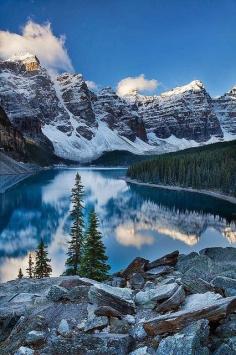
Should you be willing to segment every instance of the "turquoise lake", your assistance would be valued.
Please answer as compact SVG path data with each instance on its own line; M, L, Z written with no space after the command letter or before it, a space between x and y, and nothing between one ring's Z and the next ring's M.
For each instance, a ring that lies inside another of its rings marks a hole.
M236 206L228 202L208 196L190 192L165 190L126 183L123 179L126 169L111 169L70 168L62 169L47 170L26 179L0 195L0 280L4 281L16 278L20 266L25 271L29 252L34 251L41 237L48 245L49 256L52 258L53 276L63 273L71 222L69 211L71 207L70 196L76 173L80 173L85 190L84 203L86 220L90 210L94 207L100 219L100 229L103 235L109 261L113 273L127 266L129 262L137 256L145 257L151 260L177 249L182 253L187 253L214 246L236 246Z

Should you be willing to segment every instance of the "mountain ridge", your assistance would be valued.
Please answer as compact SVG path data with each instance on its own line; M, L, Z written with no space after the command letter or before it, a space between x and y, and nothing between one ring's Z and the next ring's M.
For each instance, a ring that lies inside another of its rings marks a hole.
M36 56L30 54L11 58L5 61L0 61L0 104L6 112L12 124L26 137L32 139L55 153L59 157L80 162L87 162L97 158L107 151L122 150L137 154L151 153L156 154L214 142L236 138L236 92L235 87L219 98L214 99L207 93L202 82L198 80L158 95L149 96L133 93L124 97L118 96L112 88L104 88L98 91L94 92L89 89L81 74L63 73L53 77L40 63Z

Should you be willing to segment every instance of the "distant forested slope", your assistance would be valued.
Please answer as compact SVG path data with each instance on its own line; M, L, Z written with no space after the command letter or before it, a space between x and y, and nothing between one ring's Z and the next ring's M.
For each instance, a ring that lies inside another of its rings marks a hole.
M201 147L188 149L183 151L161 155L151 160L138 163L130 166L127 172L128 177L139 181L151 183L185 187L190 187L196 189L200 189L215 190L236 196L236 140L233 141L213 144Z

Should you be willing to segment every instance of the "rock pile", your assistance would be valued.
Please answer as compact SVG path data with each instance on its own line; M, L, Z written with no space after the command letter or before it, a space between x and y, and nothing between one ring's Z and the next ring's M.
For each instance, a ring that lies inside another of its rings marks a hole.
M236 248L210 248L182 256L176 251L152 262L142 258L137 258L124 270L115 274L105 284L76 276L49 278L38 280L25 279L12 281L0 285L0 354L32 354L36 355L63 354L122 354L142 355L151 354L163 355L172 354L215 354L236 354Z

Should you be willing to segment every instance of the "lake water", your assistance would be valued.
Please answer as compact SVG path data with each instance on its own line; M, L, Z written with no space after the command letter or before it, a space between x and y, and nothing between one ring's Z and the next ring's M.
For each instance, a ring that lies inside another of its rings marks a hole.
M21 182L0 196L0 281L15 279L20 266L24 271L27 264L28 253L35 250L39 240L43 238L48 245L49 254L52 259L53 275L60 275L63 271L71 222L69 212L71 207L70 200L71 188L73 187L76 171L80 172L85 191L85 219L93 206L99 217L101 224L101 230L107 250L112 271L117 271L124 267L137 256L145 257L151 260L178 248L182 254L213 246L236 246L236 205L212 197L199 194L181 191L173 191L128 184L122 179L126 171L122 169L85 169L61 169L44 171Z

